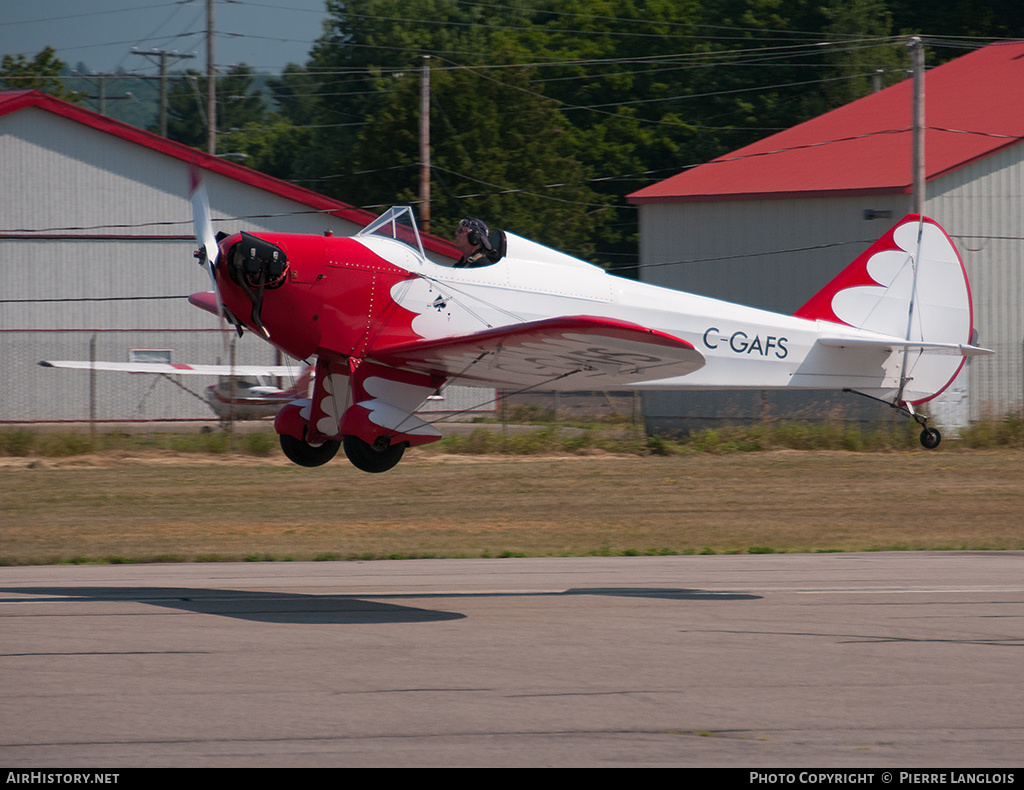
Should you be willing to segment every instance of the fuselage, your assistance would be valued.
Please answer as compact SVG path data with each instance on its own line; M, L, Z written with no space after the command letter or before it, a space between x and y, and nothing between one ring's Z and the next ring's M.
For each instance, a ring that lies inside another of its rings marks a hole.
M862 351L860 370L850 366L857 354L846 349L840 364L835 352L815 345L822 333L861 336L872 335L841 325L807 320L610 275L606 270L509 234L507 257L490 266L473 269L454 269L425 260L414 272L417 276L393 287L392 299L416 316L411 323L415 335L429 339L465 334L492 327L559 316L586 315L623 320L670 334L690 342L707 359L704 367L683 377L647 381L636 388L653 389L758 387L763 388L836 388L893 386L897 374L886 375L882 368L888 355L875 349ZM371 240L381 255L395 241Z
M217 416L222 419L245 420L255 420L274 417L281 407L297 398L298 392L293 388L285 389L239 380L233 382L229 380L205 387L206 401Z
M260 234L287 253L289 267L284 283L263 295L261 319L273 344L295 358L326 357L341 361L366 355L373 349L420 339L433 340L550 317L585 315L628 321L673 335L691 343L707 360L702 368L684 377L643 382L638 389L683 388L874 388L894 386L899 374L877 348L844 354L840 365L833 350L816 346L823 324L614 276L595 266L510 234L507 255L497 262L480 268L458 269L432 261L401 241L387 238ZM248 296L233 284L221 265L217 277L225 304L237 318L245 322L252 306ZM865 334L849 327L827 323L828 333ZM221 242L222 252L229 252L235 236Z

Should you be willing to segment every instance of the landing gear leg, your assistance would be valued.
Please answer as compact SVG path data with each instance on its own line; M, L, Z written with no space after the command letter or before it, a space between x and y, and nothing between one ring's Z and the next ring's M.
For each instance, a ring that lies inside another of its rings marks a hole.
M923 447L927 449L935 449L940 443L941 439L941 435L938 429L928 426L928 418L916 412L911 404L907 404L902 407L896 407L913 418L918 424L922 426L922 431L920 435L920 441Z
M915 420L923 428L919 438L922 446L927 449L935 449L941 443L941 435L938 429L928 426L928 418L916 412L910 403L904 404L898 400L891 402L850 389L846 389L845 392L861 395L885 404L907 416Z

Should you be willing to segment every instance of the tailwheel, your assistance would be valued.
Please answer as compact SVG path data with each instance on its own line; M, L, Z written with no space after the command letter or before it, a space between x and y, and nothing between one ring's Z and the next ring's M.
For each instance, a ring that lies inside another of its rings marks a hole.
M335 440L328 440L318 445L313 445L289 435L280 433L279 438L281 447L286 457L294 463L306 467L316 467L327 463L336 455L341 443Z
M925 427L920 434L920 441L923 447L927 449L934 449L940 444L941 438L940 432L934 428Z
M353 435L344 435L343 440L344 449L347 457L354 466L362 471L370 473L380 473L392 469L401 459L404 453L405 447L404 443L393 444L379 443L372 445Z

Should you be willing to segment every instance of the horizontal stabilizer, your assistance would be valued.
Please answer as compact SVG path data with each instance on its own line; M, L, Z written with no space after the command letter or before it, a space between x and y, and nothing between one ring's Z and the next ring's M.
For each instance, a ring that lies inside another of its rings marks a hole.
M491 329L467 335L434 340L417 341L373 350L369 357L384 364L444 376L452 380L466 380L496 386L528 386L551 390L605 389L657 379L682 376L701 368L705 363L704 356L685 340L628 322L589 316L575 316L547 319Z
M188 298L189 303L215 315L220 316L220 306L218 302L217 295L213 292L200 292L190 295Z
M841 337L822 337L816 341L823 346L838 348L852 347L863 348L876 348L890 352L898 350L905 350L913 352L954 356L978 356L994 354L992 350L968 344L929 342L909 340L901 340L897 338L887 339Z

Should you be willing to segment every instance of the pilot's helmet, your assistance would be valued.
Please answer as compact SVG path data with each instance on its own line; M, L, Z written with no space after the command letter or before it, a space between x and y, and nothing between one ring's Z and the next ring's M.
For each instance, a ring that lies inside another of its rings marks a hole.
M482 245L487 250L493 249L489 240L489 229L487 225L483 220L476 218L463 218L459 224L459 229L465 229L467 233L467 239L470 244L474 246Z

